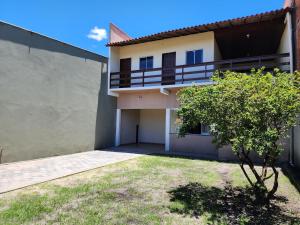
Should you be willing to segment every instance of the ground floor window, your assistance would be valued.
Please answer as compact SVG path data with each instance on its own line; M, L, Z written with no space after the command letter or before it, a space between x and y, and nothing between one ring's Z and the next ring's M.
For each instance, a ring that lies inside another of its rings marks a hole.
M206 135L210 135L210 128L209 126L204 124L199 123L195 126L190 128L189 132L188 133L192 134L196 134L205 136ZM172 110L171 113L171 133L175 133L178 134L179 132L181 122L180 118L178 118L176 110Z
M204 135L209 135L209 126L207 125L201 124L201 134Z
M196 134L205 135L209 135L209 126L204 124L198 123L195 127L191 127L189 131L190 134Z

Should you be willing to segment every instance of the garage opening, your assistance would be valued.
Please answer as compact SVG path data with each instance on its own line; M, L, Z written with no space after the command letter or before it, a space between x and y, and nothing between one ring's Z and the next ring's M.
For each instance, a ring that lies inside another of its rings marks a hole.
M165 109L121 109L121 137L120 144L122 145L143 144L145 147L145 144L156 145L160 148L164 146L165 142Z

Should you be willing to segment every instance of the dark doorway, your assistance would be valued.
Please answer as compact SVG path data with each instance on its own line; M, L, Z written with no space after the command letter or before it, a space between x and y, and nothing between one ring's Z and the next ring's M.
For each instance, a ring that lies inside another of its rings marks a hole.
M120 59L120 76L121 80L120 81L120 86L118 87L122 88L126 87L130 87L131 79L130 81L131 73L131 58L128 58L124 59Z
M162 56L162 85L166 85L175 84L175 74L176 68L175 70L176 62L176 52L171 52L173 53L164 53Z

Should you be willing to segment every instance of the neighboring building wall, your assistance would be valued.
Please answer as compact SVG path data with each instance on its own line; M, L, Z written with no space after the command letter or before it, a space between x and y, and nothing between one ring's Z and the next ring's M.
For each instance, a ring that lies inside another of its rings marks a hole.
M115 131L116 114L117 102L117 98L107 95L108 81L108 64L103 62L103 69L101 75L101 84L98 96L97 114L95 134L95 149L97 150L113 146L114 145Z
M151 109L142 109L141 111L140 109L139 128L139 142L142 143L147 143L164 144L165 142L165 110Z
M113 145L113 138L106 138L105 132L113 134L114 128L116 101L113 97L107 96L107 77L106 58L26 30L0 22L0 29L0 138L0 144L5 147L3 162L9 162L78 152L92 150L97 147Z

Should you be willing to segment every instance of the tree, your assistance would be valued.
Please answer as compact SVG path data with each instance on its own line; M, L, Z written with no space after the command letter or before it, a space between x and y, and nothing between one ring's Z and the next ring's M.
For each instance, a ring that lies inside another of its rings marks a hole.
M215 73L212 79L215 84L207 86L194 86L183 89L178 93L180 106L178 112L181 122L179 136L183 136L193 127L200 123L206 124L210 124L210 132L213 137L213 141L218 147L231 145L232 150L239 160L241 168L249 183L257 193L268 199L272 198L278 187L278 172L275 166L278 159L283 149L283 140L288 137L290 128L295 125L297 116L300 108L299 73L289 74L275 69L273 73L265 72L263 68L258 70L252 70L250 74L240 73L228 71L223 73ZM253 152L262 160L262 169L260 173L255 165L252 158ZM266 181L273 177L273 185L269 191L266 185ZM252 174L254 175L254 180L249 174L249 170L245 170L245 165L248 165Z

